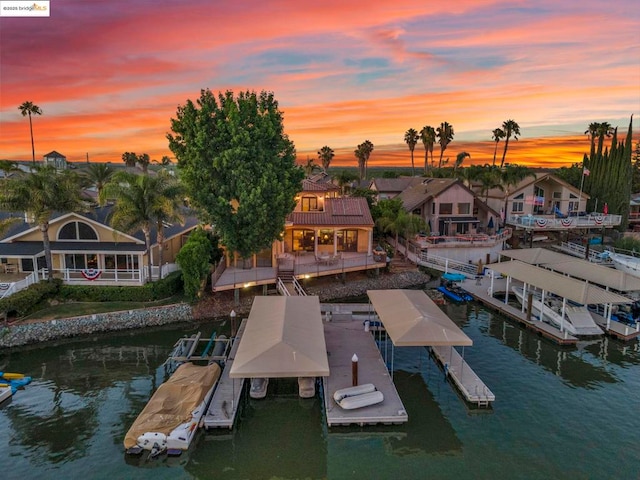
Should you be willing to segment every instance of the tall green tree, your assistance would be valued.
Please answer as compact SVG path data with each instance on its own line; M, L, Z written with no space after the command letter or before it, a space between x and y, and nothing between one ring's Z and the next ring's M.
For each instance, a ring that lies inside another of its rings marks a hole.
M209 89L201 91L200 97L195 103L189 99L186 104L178 107L176 117L170 120L173 134L168 134L169 146L176 158L182 181L192 204L203 212L207 220L215 225L223 243L230 252L238 252L244 259L270 246L283 230L286 217L295 207L295 196L301 190L304 171L295 165L295 146L284 132L283 117L273 93L263 91L259 94L247 91L240 92L237 96L231 91L214 95Z
M631 189L632 193L640 193L640 141L636 143L635 148L632 155L632 187Z
M348 170L342 170L332 178L336 181L341 190L341 194L344 196L347 192L354 181L358 179L358 175L354 171Z
M22 116L28 116L29 119L30 133L32 148L32 161L35 165L35 152L33 131L32 124L32 115L42 115L42 111L40 107L39 107L30 101L24 101L18 108L21 112Z
M428 160L428 154L431 153L431 163L432 169L434 165L433 156L433 151L436 140L436 131L433 127L429 126L424 126L419 133L420 135L420 140L422 141L425 151L425 156L424 171L425 175L428 174L429 167Z
M304 172L307 177L311 176L313 173L318 167L314 162L314 160L309 157L307 157L307 159L306 163L303 167Z
M632 116L631 118L625 140L618 142L617 127L613 131L610 148L602 145L610 127L606 122L599 124L598 135L598 146L593 155L583 157L583 166L590 170L590 175L584 177L584 190L591 197L586 208L590 211L594 211L598 205L608 204L609 213L621 215L620 231L627 230L633 172L632 159L633 146L632 141Z
M52 259L49 235L49 223L55 212L78 212L87 209L87 204L81 194L82 180L76 172L65 170L59 172L52 166L38 166L34 166L31 173L22 173L3 181L0 191L0 209L11 211L23 211L34 225L38 226L42 236L47 270L47 279L52 279Z
M415 176L414 151L417 143L420 139L419 133L415 129L411 128L405 132L404 136L404 140L410 150L411 160L412 176Z
M151 231L157 219L157 213L164 204L165 200L162 196L162 184L158 178L145 175L139 175L124 171L119 171L112 176L111 181L104 186L99 197L100 204L104 205L107 199L115 199L115 204L108 218L110 225L114 228L129 234L133 234L141 230L144 236L147 254L147 280L153 281L151 258Z
M491 164L495 167L497 150L499 141L505 138L505 132L501 128L497 128L492 131L492 139L495 143L495 146L493 158L493 164Z
M588 129L584 132L590 139L590 156L593 156L595 153L595 141L598 135L600 127L600 123L596 122L589 123Z
M201 228L196 228L189 236L186 242L176 256L176 261L180 266L182 271L185 295L192 300L196 300L206 280L211 268L211 259L214 248L206 232Z
M325 145L317 152L318 158L322 165L323 170L326 172L329 168L331 162L335 155L334 151L330 147Z
M502 128L504 132L505 136L505 143L502 157L500 167L501 168L503 167L510 139L513 135L514 140L518 140L517 136L520 135L520 128L518 124L513 120L509 119L503 123Z
M447 122L442 122L440 126L436 129L436 134L441 151L440 152L439 164L438 168L442 168L442 162L443 154L449 144L453 140L454 134L454 130L452 125Z

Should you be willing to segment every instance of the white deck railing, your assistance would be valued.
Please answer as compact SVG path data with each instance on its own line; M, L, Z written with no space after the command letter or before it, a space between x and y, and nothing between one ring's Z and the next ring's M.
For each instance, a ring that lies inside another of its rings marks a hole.
M561 218L556 218L555 215L516 215L508 217L506 221L508 224L531 229L556 230L560 229L609 227L620 226L622 219L622 215L607 215L600 213L591 213L591 214Z

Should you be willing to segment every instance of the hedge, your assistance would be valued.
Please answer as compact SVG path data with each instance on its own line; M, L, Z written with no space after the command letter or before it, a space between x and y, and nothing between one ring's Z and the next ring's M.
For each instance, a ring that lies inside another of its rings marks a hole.
M163 279L140 286L104 286L82 285L61 285L58 298L63 301L68 300L84 302L107 302L116 301L147 302L159 300L170 297L179 293L183 290L182 271L173 272Z
M61 279L55 279L50 282L44 281L37 283L6 298L0 300L0 312L7 314L14 314L19 317L23 317L37 310L41 305L42 301L51 298L56 298L62 301L100 302L119 301L149 302L168 298L183 291L182 272L177 270L161 280L140 286L123 286L63 285Z

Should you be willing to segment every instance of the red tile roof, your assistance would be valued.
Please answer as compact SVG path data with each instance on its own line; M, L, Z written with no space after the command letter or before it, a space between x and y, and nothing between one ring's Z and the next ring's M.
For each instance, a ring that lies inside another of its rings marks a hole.
M366 199L361 197L353 197L351 198L331 198L325 199L325 210L318 212L293 212L287 217L287 221L292 223L295 226L353 226L372 227L374 224Z

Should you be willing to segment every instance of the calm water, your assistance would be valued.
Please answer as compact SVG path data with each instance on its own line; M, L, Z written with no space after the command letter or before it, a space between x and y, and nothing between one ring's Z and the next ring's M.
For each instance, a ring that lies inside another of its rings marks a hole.
M409 424L399 426L327 429L323 424L320 400L299 400L295 395L271 397L262 401L248 401L238 427L232 432L202 433L186 455L144 464L124 458L122 441L126 431L164 376L162 365L177 337L199 330L208 335L214 328L223 332L227 326L213 325L184 326L167 330L121 334L0 355L0 370L21 372L33 376L34 382L0 408L0 451L4 452L0 479L120 478L189 479L503 479L640 479L640 343L624 344L605 339L568 349L555 346L481 307L473 305L447 307L447 312L474 341L474 346L465 350L465 358L498 397L492 410L469 410L423 348L396 348L395 381L409 415Z

